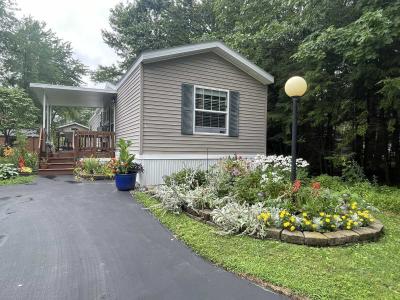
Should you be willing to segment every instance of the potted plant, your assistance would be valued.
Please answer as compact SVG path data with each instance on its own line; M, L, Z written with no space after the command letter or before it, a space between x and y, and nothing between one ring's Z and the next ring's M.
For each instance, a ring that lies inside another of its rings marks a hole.
M124 139L120 139L117 145L119 149L119 158L117 159L114 158L111 163L113 169L115 174L115 181L117 189L122 191L126 191L131 190L135 188L136 181L136 177L137 173L143 172L143 166L139 163L134 162L135 155L129 153L129 148L133 143L130 141L125 141Z

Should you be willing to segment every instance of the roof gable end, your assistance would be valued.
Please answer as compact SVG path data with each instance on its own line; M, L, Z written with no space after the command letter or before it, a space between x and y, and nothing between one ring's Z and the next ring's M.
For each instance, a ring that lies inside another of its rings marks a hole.
M266 85L274 83L274 77L239 54L220 42L209 42L207 43L203 43L183 46L165 49L146 52L140 55L132 66L119 82L116 87L119 88L127 79L130 75L137 67L140 63L150 63L178 58L188 56L209 52L213 52L231 63L257 80Z

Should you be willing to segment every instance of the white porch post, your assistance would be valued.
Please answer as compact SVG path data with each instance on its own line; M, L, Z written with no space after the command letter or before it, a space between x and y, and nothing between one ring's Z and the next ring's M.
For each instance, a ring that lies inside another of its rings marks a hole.
M116 132L116 101L117 100L113 99L113 131Z
M52 105L49 105L49 130L48 128L49 132L49 136L51 134L52 120Z
M46 130L47 142L49 139L49 113L50 105L47 105L46 110Z
M44 91L43 96L43 108L42 123L42 128L45 129L46 127L46 94Z

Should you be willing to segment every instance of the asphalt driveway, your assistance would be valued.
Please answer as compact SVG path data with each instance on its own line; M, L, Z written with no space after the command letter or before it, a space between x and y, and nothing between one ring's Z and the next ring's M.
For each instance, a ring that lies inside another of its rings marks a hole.
M0 187L0 300L32 299L169 299L285 299L283 296L267 291L213 265L199 257L179 241L143 208L133 200L129 193L116 191L112 182L75 183L72 177L62 176L53 178L39 178L34 184Z

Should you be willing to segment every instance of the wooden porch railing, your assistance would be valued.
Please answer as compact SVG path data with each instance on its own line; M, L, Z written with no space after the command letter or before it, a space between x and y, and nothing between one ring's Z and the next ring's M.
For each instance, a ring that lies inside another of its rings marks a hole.
M76 131L74 135L74 142L73 146L75 153L76 157L87 157L92 155L94 156L111 157L115 156L115 132L99 131Z

